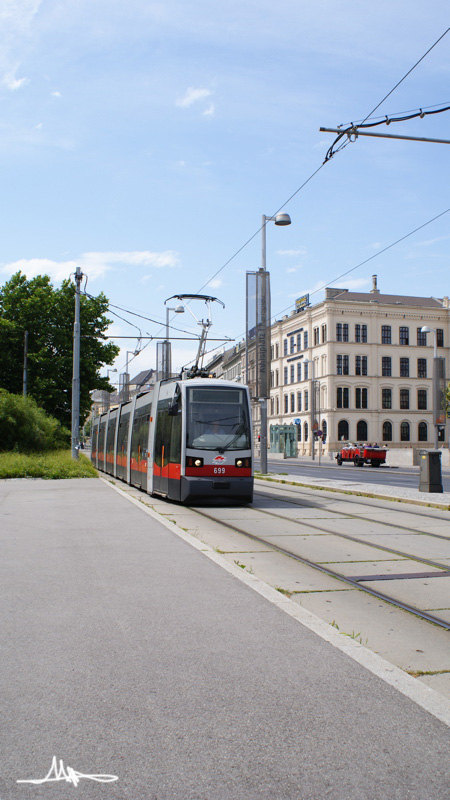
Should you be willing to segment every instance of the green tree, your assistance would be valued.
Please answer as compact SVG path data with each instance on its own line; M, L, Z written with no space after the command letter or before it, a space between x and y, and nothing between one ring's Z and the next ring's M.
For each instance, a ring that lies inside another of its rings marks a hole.
M48 276L38 276L30 280L19 271L0 290L0 387L14 394L22 393L23 373L24 335L28 330L28 392L45 411L70 428L71 413L73 334L75 286L68 280L64 281L58 290L53 287ZM100 376L100 367L113 363L120 350L117 346L107 341L105 333L111 321L105 316L108 308L107 297L102 293L95 297L81 295L80 308L81 335L80 386L80 425L87 419L91 405L91 391L112 389L107 379Z

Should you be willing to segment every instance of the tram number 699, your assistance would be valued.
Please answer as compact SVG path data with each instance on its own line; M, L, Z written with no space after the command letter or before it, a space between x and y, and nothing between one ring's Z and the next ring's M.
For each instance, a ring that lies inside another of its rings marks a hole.
M214 474L225 474L225 467L214 467Z

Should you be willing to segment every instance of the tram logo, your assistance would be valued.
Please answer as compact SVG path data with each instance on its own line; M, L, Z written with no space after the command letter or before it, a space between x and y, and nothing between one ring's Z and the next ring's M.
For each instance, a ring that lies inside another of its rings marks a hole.
M226 462L226 458L222 455L218 455L213 459L213 463L222 463Z

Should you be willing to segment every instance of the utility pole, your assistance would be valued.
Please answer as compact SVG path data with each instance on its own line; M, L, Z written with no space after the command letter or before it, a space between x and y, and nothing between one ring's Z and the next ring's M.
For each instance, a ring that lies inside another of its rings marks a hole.
M28 389L28 331L25 331L24 338L24 355L23 378L23 396L26 397Z
M72 392L72 424L71 455L74 460L78 460L79 456L79 427L80 405L80 287L83 276L81 269L77 267L75 275L75 316L73 338L73 369Z

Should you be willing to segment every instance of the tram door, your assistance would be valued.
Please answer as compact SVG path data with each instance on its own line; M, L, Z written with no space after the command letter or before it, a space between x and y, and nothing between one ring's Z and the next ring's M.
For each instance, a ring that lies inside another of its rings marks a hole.
M158 407L155 440L153 474L153 490L166 495L175 500L180 500L181 448L181 400L179 396L176 402L177 413L169 415L169 408L173 403L173 399L169 398L158 401Z
M170 417L168 412L171 399L169 398L158 401L157 410L157 421L155 439L153 477L153 490L167 495L169 490L169 475L170 443L171 425L172 417Z

